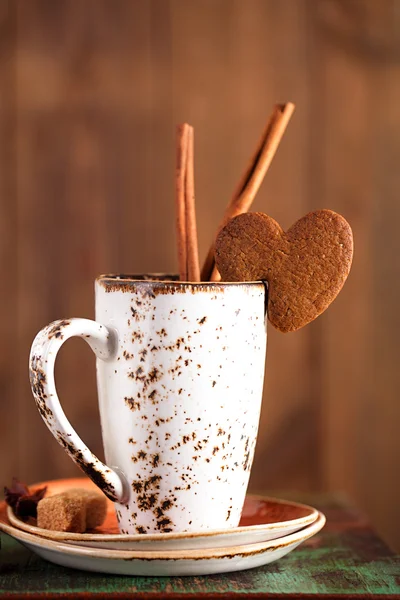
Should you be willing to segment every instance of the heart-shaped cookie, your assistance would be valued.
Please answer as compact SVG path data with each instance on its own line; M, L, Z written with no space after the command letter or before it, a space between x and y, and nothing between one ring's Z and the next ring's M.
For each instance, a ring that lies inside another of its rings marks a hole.
M353 252L353 239L351 227L342 216L330 210L319 210L308 214L295 223L288 231L284 232L276 221L263 213L244 213L230 220L220 232L216 240L215 261L223 281L246 281L263 280L268 282L268 317L273 326L283 332L294 331L307 324L323 312L335 298L341 289L350 271Z

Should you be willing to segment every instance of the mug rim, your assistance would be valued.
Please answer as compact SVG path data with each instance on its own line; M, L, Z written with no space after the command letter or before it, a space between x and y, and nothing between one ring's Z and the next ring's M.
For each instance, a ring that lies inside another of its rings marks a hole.
M243 287L257 287L262 286L265 290L266 282L261 280L251 281L228 282L218 281L199 281L201 282L179 281L179 274L161 273L127 274L112 273L110 274L102 274L96 277L95 282L105 287L112 286L120 287L129 286L136 284L147 286L171 287L178 288L191 286L191 287L203 289L205 288L210 289L230 287L234 286Z

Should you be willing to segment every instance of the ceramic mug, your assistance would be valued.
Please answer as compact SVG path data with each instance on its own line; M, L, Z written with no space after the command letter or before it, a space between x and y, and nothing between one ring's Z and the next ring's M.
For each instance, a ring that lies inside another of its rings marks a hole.
M266 347L265 290L263 282L235 283L183 283L164 276L129 276L103 275L95 281L96 321L78 318L55 321L40 331L33 342L30 358L30 381L37 407L47 426L69 455L105 494L114 502L121 533L191 532L207 529L225 529L238 526L247 488L257 435L262 395ZM97 382L102 434L106 463L102 463L88 448L74 430L63 412L55 389L54 368L56 356L63 343L72 336L82 337L96 354Z

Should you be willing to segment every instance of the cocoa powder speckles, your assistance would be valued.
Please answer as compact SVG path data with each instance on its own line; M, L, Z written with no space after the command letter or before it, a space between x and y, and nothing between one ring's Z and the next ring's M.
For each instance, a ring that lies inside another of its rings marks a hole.
M32 391L35 399L36 405L43 419L47 422L51 419L53 419L53 411L48 407L46 402L47 396L45 392L46 376L42 367L41 358L37 356L33 356L31 360L29 374Z
M172 368L168 369L168 374L174 375L172 374L177 374L177 376L180 376L182 374L181 367L178 365Z
M30 377L31 385L35 394L37 394L45 398L47 397L44 393L44 385L46 382L46 376L42 368L41 360L38 356L33 356L31 360L30 371Z
M158 381L162 376L162 373L155 367L149 372L148 377L149 381L153 383L154 382Z
M150 494L145 493L137 496L137 505L140 511L146 511L152 509L157 503L158 498L158 494L154 493L150 493Z
M74 447L62 434L58 434L57 439L69 453L73 459L88 476L103 492L110 500L116 501L117 498L115 490L112 484L107 481L101 471L97 469L97 465L94 463L89 463L85 461L82 452Z
M176 444L170 447L170 450L173 451L181 447L181 443L179 442L176 443Z
M135 372L131 371L128 373L128 377L133 379L136 381L141 383L143 387L143 391L147 391L146 390L150 384L158 381L162 378L163 374L157 367L154 367L146 374L143 367L139 366Z
M172 521L168 517L164 517L164 518L157 521L157 528L161 531L165 533L170 532L172 531L172 527L169 526L172 525Z
M173 507L173 502L177 501L174 495L172 499L168 498L164 498L160 499L160 486L161 476L157 475L154 475L143 481L139 480L132 482L132 489L138 495L136 500L138 508L141 512L151 511L156 519L156 526L159 531L165 532L172 531L172 522L170 518L165 515L166 511ZM135 514L135 520L138 515Z
M145 528L143 526L139 525L140 526L136 526L136 532L139 534L147 534L147 532Z
M150 463L152 466L152 467L156 468L159 464L160 460L160 455L157 453L156 453L152 455Z
M133 411L140 410L141 406L140 402L134 400L134 398L130 397L125 397L124 400L125 400L125 404Z
M175 343L176 348L178 349L182 346L181 345L185 343L185 341L183 337L181 337L177 339Z
M245 445L244 453L245 451L243 465L243 470L246 471L249 469L250 469L250 456L249 441L249 437L247 437Z
M207 444L208 443L208 439L205 439L198 441L196 446L194 446L194 450L197 452L202 450L203 448L203 444Z
M49 420L54 418L54 416L52 410L43 402L37 401L36 405L38 409L39 412L44 420L48 422Z
M135 355L128 353L125 349L123 352L123 357L127 360L129 360L133 358L134 356Z
M136 342L142 342L142 341L144 337L144 333L139 331L133 331L132 334L132 342L138 341Z
M198 321L199 324L202 325L206 322L207 318L205 315L204 317L203 317L199 320Z
M130 308L133 319L137 322L139 322L144 319L145 319L145 314L140 313L137 309L131 306Z
M144 490L146 491L149 489L156 488L154 489L159 489L159 484L161 480L162 479L160 475L153 475L144 482Z
M164 511L169 510L171 507L172 509L172 504L171 500L167 499L168 500L164 500L161 505L161 509Z
M48 334L48 339L52 339L54 337L63 340L63 338L62 329L67 326L70 325L70 320L62 320L49 329Z
M138 370L135 372L132 371L128 372L128 377L134 379L136 379L138 376ZM140 366L139 368L143 373L143 370ZM140 372L139 370L139 374L140 376Z
M156 331L156 334L160 336L161 337L166 337L168 335L166 330L164 329L166 328L162 328L160 331Z
M157 398L158 392L156 389L154 389L149 393L148 398L153 404L159 403L158 402Z
M140 358L140 362L145 362L147 353L148 353L147 349L143 348L139 353Z

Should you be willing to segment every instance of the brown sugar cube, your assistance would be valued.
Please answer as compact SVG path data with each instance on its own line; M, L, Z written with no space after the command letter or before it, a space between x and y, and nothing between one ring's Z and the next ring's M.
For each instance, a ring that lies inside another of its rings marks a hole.
M71 498L83 499L86 509L86 529L93 529L101 525L105 520L107 512L107 500L105 496L95 491L78 488L73 488L63 493L66 497Z
M52 496L40 500L37 506L37 526L41 528L56 531L83 533L86 529L86 513L85 502L83 498L75 497L68 497L63 494Z

